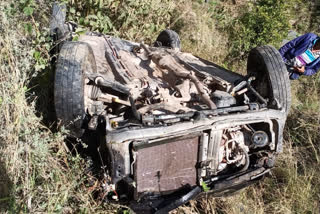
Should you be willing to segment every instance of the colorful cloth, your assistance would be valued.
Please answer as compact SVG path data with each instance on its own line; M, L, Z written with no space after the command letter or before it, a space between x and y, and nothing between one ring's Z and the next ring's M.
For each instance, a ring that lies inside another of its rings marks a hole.
M288 65L291 65L292 61L295 60L295 57L299 56L306 52L306 50L311 49L312 49L313 46L315 41L320 38L318 36L312 33L307 33L292 40L287 43L279 49L279 51L282 57L284 62ZM308 76L317 73L320 68L320 56L310 63L305 65L305 72L303 73L299 73L295 71L290 72L290 79L297 79L302 75L306 75Z
M293 66L300 67L304 66L311 63L315 60L320 56L320 52L314 52L314 53L310 50L312 49L307 49L304 53L294 58L293 62Z

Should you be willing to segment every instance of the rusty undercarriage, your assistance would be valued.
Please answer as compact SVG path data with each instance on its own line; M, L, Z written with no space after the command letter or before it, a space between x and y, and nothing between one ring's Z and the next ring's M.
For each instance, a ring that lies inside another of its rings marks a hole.
M166 213L194 198L203 195L223 196L242 188L262 178L274 166L276 154L282 150L282 134L286 118L290 105L290 87L285 68L277 51L272 46L265 46L252 50L248 60L248 75L244 76L231 72L205 60L180 51L179 45L166 44L159 36L155 46L140 44L96 33L88 33L75 42L65 41L60 49L56 68L55 87L55 105L57 116L71 131L72 136L80 137L85 130L96 130L103 126L104 137L99 149L107 161L107 166L109 179L108 187L110 199L130 204L130 207L138 213ZM177 34L167 30L167 39L177 41Z

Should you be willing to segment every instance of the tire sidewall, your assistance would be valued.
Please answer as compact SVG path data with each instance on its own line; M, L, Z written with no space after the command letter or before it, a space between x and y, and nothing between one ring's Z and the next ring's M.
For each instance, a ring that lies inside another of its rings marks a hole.
M285 65L280 54L277 49L270 45L266 45L252 49L249 54L247 68L248 76L253 76L256 78L251 85L265 98L269 98L268 106L269 108L276 109L282 108L287 115L290 108L291 103L290 82L287 70Z

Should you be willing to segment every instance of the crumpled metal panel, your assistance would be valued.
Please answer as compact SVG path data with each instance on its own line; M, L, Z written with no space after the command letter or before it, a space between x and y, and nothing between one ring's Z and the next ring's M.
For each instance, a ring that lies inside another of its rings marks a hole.
M154 193L163 193L178 189L186 185L192 186L196 185L197 176L196 167L198 153L199 137L192 137L194 138L180 140L145 148L138 150L136 154L135 175L135 179L137 186L136 190L138 194L143 192Z

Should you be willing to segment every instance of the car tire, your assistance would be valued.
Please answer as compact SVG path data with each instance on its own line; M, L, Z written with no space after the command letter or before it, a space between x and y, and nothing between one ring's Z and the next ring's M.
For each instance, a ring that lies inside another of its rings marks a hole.
M270 45L266 45L252 49L249 54L248 58L247 67L247 71L249 76L253 76L256 78L252 83L253 88L263 97L269 99L268 106L269 108L276 109L281 108L285 110L286 114L289 112L291 103L291 95L290 82L287 70L285 65L280 54L277 49Z
M54 97L56 116L66 128L70 130L70 134L75 137L81 137L84 131L83 126L83 122L86 115L85 102L85 76L84 72L90 72L88 73L96 72L96 64L92 49L87 43L81 42L65 42L61 49L56 66L54 89Z
M181 44L179 35L174 31L172 30L165 30L161 32L157 38L154 46L157 47L168 47L174 49L178 49L180 52L181 48Z
M57 41L63 38L65 34L68 30L65 24L66 18L66 14L67 8L65 4L61 3L55 2L52 7L52 14L50 20L50 35L53 37L54 41Z

